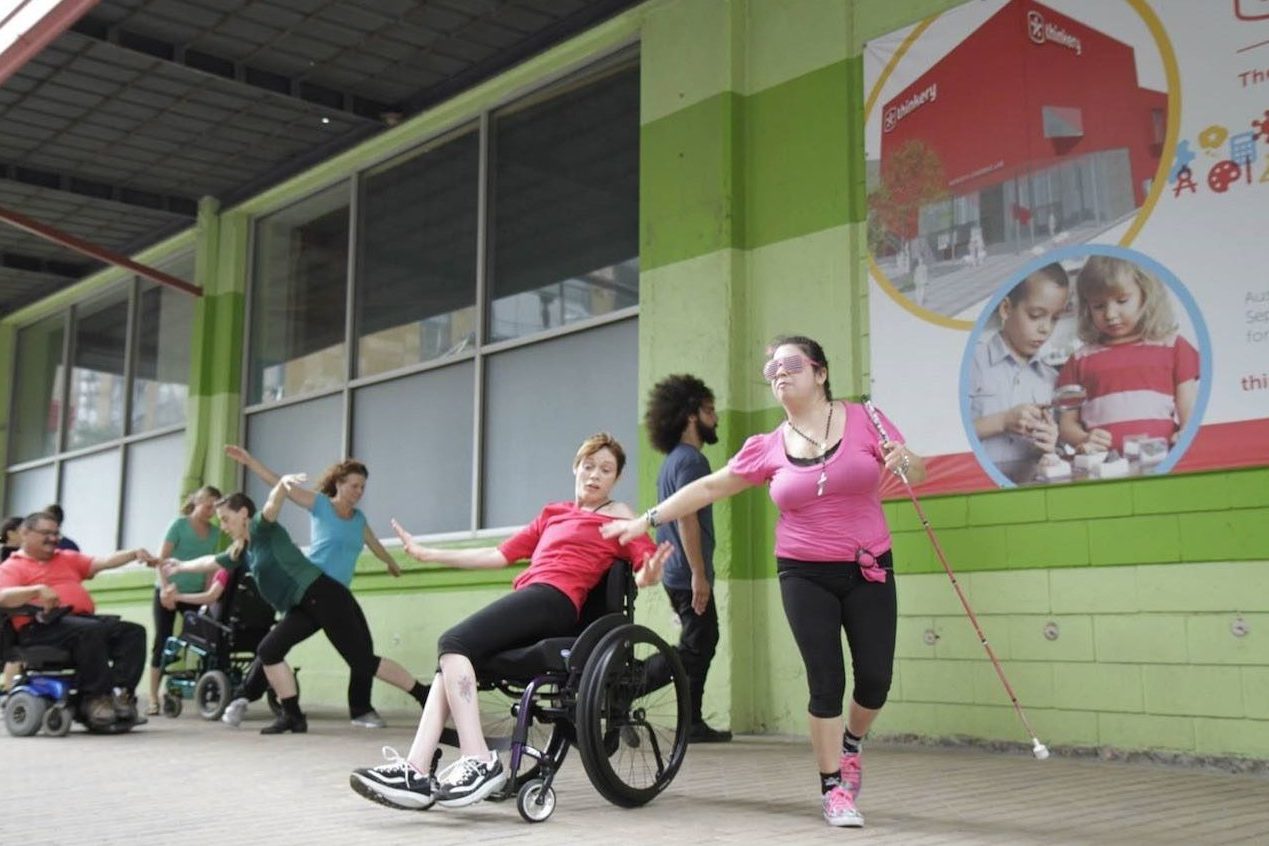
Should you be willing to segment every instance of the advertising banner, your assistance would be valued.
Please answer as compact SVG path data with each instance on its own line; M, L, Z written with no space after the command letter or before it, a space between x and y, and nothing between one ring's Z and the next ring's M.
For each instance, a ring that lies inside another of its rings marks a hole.
M917 451L931 457L928 493L1269 465L1269 0L979 0L869 43L865 55L873 395Z

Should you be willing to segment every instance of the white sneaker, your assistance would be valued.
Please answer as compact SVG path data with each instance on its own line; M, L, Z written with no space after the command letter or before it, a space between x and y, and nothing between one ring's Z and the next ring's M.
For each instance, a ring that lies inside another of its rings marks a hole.
M386 723L380 715L373 709L365 713L351 719L351 724L358 727L376 729L386 728Z
M508 777L495 753L492 761L482 760L475 756L463 756L439 774L437 801L443 807L462 807L482 800L505 785Z
M241 697L231 701L227 706L221 718L222 722L233 727L238 727L243 721L250 701L246 697Z

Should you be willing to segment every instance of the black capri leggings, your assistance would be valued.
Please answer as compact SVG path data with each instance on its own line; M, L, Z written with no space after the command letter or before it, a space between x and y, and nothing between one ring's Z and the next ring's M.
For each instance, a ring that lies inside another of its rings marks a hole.
M348 701L351 716L357 717L371 710L371 687L381 659L374 652L372 636L363 612L348 588L323 573L306 591L297 605L289 610L259 644L257 654L262 664L268 666L282 662L291 648L321 630L348 665L350 669Z
M481 659L515 647L531 645L544 638L566 636L574 632L578 624L578 610L566 594L547 584L535 583L504 596L447 630L438 640L438 657L447 654L463 655L476 664Z
M188 603L177 603L175 610L169 610L162 605L160 600L161 590L156 587L153 600L154 640L150 658L150 667L159 668L162 664L162 656L166 641L173 633L176 614L186 611L197 611L199 607Z
M862 708L879 709L885 703L892 679L897 623L897 596L891 555L888 551L876 560L888 573L884 584L864 579L856 562L806 562L782 558L777 560L783 606L806 669L810 696L808 712L816 718L840 717L845 690L845 667L839 632L844 629L851 654L854 683L853 698Z

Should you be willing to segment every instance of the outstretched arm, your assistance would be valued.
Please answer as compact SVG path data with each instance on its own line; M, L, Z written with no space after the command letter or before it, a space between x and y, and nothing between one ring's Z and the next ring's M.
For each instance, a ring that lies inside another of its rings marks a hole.
M363 530L363 539L365 544L377 558L384 563L389 573L394 577L399 577L401 573L400 566L390 555L367 525Z
M282 506L293 490L298 489L307 478L306 474L300 473L298 474L286 474L280 477L272 489L261 511L261 518L269 522L276 522Z
M672 495L637 518L611 521L600 528L601 535L607 538L617 537L620 543L625 544L648 531L652 523L660 525L698 511L705 506L736 494L753 485L726 466L685 486Z
M263 464L246 450L236 445L227 445L224 452L228 457L245 466L251 472L271 487L277 485L282 476ZM312 509L317 493L309 489L296 485L285 494L297 504L308 510Z
M162 563L162 572L165 579L176 573L206 573L215 571L220 566L217 561L217 555L211 554L184 561L167 560Z
M409 532L393 518L391 525L400 539L407 554L419 561L436 563L466 569L490 569L505 567L509 563L497 547L489 547L465 549L447 549L423 547L415 542Z
M206 590L196 593L180 593L175 590L175 586L170 586L164 589L163 597L171 602L173 608L177 602L195 605L207 605L215 602L223 595L224 587L217 580Z
M143 548L118 551L111 556L99 556L92 559L89 570L89 578L104 570L116 568L136 560L140 560L149 566L153 566L159 562Z

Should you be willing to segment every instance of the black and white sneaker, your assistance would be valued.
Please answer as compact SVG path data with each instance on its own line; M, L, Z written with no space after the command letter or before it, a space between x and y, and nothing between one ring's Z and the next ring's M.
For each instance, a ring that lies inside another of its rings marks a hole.
M349 783L353 790L361 796L388 807L404 810L425 811L434 804L437 798L436 779L430 775L421 772L392 748L385 746L382 753L389 763L377 767L356 769L350 774Z
M507 776L496 753L491 753L492 761L481 759L475 756L464 756L439 773L437 801L442 807L461 807L479 802L506 784Z

